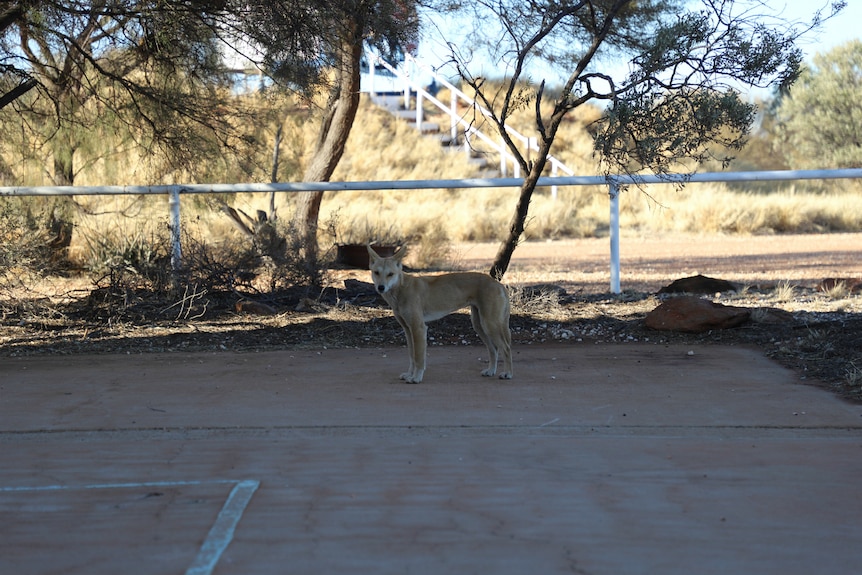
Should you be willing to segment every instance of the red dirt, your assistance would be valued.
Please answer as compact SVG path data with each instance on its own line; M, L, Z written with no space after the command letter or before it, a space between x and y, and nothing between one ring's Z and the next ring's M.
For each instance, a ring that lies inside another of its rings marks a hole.
M761 236L715 236L671 235L644 237L623 237L620 242L621 276L621 289L653 293L675 279L700 274L707 275L746 285L773 285L780 282L814 288L821 279L832 277L862 277L862 233L844 234ZM520 274L541 272L547 282L562 282L590 293L609 291L610 242L608 238L588 238L550 242L525 242L516 249L507 279L516 282ZM482 243L456 246L456 253L465 268L481 268L489 266L496 252L497 244Z

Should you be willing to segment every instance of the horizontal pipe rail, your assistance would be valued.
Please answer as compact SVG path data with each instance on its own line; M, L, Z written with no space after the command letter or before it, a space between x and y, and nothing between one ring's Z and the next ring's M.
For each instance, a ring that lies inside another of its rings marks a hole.
M362 182L312 182L162 185L150 186L70 186L0 187L0 197L96 195L169 195L171 210L171 228L174 245L172 260L176 270L180 264L179 230L180 226L179 198L181 194L289 192L297 193L316 191L368 191L521 187L523 178L475 178L471 179L366 181ZM537 187L608 185L610 203L611 293L620 293L619 228L619 197L622 186L676 183L676 184L718 182L782 181L825 179L862 179L862 168L835 170L804 170L702 173L696 174L579 176L545 177L538 179Z
M207 184L188 184L141 186L40 186L32 187L14 186L0 187L0 196L124 195L168 194L176 185L182 194L229 193L246 192L250 193L281 192L391 190L450 189L509 187L521 187L524 178L470 178L466 179L358 181L348 182L295 182L273 183ZM606 185L614 181L622 186L643 184L766 181L783 181L821 179L851 179L862 178L862 168L835 170L805 170L701 173L692 175L674 174L660 176L643 175L575 176L541 177L536 187Z

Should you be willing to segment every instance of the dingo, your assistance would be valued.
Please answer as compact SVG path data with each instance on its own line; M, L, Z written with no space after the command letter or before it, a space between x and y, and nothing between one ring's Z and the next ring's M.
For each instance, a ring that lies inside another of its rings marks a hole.
M512 379L511 333L509 327L510 305L506 289L491 277L480 273L453 273L435 276L411 276L402 271L402 261L406 253L406 247L402 246L392 257L381 257L369 246L370 268L376 289L392 308L395 318L404 330L410 359L409 370L399 376L408 383L421 383L426 366L427 322L439 319L468 305L471 309L471 321L475 330L488 349L490 362L481 375L490 377L496 374L499 354L502 353L504 370L499 377L505 379Z

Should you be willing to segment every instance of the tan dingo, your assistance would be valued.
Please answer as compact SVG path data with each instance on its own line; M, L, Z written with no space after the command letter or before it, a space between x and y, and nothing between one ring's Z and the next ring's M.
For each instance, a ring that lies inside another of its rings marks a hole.
M461 308L470 306L472 325L489 351L489 365L481 374L490 377L496 374L499 354L502 353L504 371L498 376L502 379L512 379L511 335L509 327L510 305L506 289L491 277L480 273L455 273L433 276L413 276L403 272L402 261L407 251L404 245L390 257L381 257L369 245L370 269L377 292L389 303L396 319L404 330L410 359L409 369L399 377L409 383L420 383L423 378L426 362L427 322L439 319Z

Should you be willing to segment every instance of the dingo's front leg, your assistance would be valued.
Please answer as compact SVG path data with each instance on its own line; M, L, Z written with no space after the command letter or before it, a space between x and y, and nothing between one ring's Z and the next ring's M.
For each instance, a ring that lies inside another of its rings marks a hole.
M407 346L409 361L409 366L408 370L400 375L400 379L404 380L411 383L415 369L413 343L413 339L410 326L408 324L400 314L395 314L396 319L404 331Z
M410 356L410 370L406 373L400 376L407 383L420 383L424 377L425 365L427 326L421 318L417 321L415 318L412 320L405 320L405 333L407 338L408 352Z

